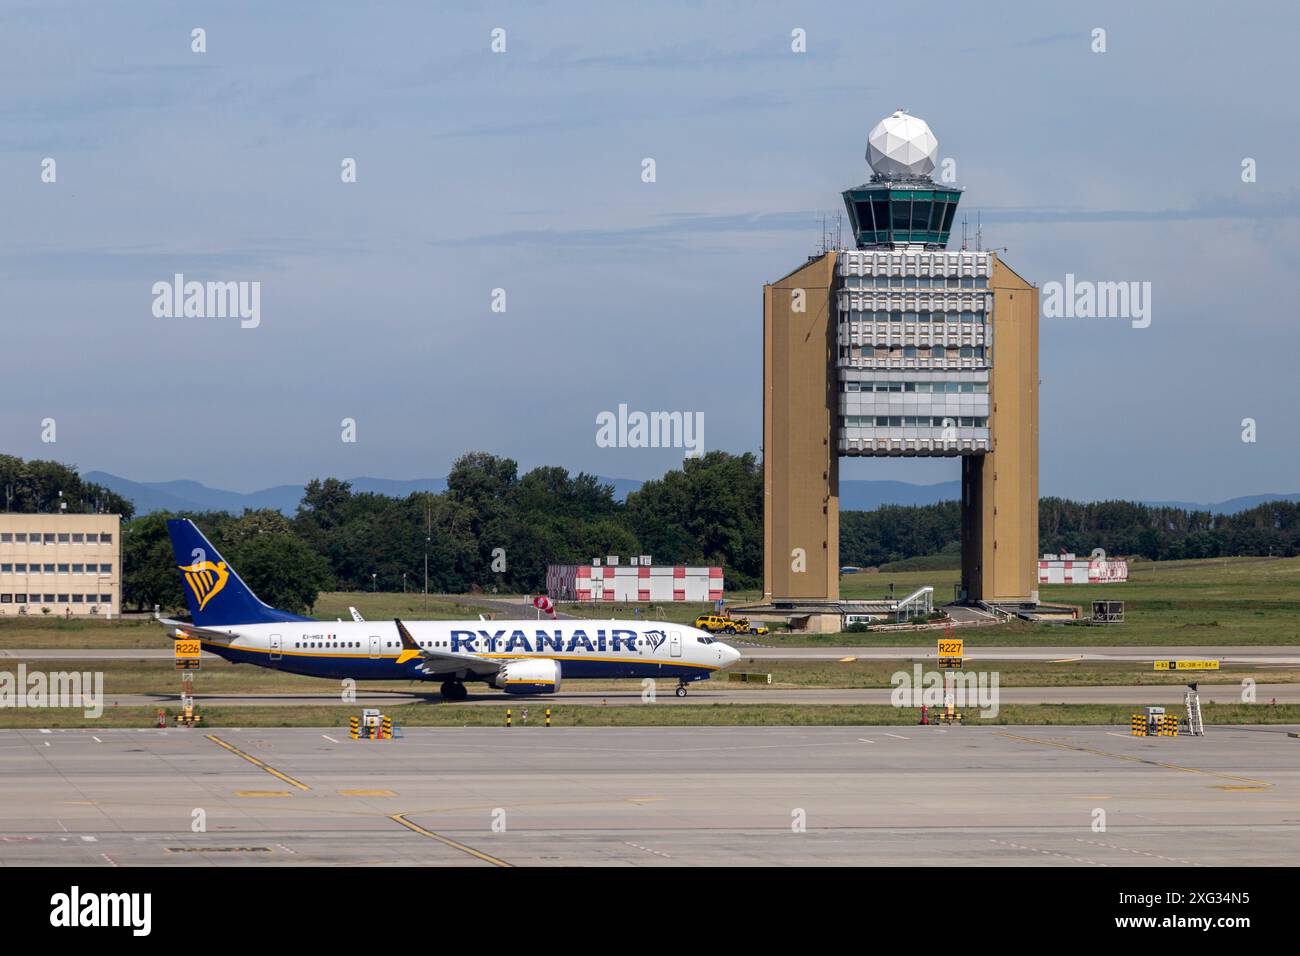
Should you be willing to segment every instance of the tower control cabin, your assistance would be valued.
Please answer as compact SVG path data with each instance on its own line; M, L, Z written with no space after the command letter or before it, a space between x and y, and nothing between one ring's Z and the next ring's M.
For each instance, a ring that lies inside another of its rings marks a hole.
M1038 291L991 251L947 248L962 189L932 180L938 143L925 121L898 110L870 132L867 157L873 171L869 181L843 193L857 248L827 251L764 289L765 603L807 607L838 604L838 464L840 456L943 456L960 460L962 571L959 596L969 602L1036 604L1038 529Z

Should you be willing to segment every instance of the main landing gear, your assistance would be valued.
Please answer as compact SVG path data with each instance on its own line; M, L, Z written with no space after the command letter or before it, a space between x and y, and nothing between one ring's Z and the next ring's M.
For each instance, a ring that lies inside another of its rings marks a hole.
M440 690L443 698L450 701L462 701L468 698L468 692L463 682L456 680L450 680L442 683Z
M680 698L687 696L687 685L684 680L680 680L675 690L675 695Z

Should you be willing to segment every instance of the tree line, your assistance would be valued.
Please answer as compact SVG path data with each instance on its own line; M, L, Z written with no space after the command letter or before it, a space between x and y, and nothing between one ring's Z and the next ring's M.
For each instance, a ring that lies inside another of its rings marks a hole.
M26 461L15 456L0 454L0 494L3 500L3 510L20 513L96 513L119 514L128 520L134 513L134 506L129 500L97 484L83 481L75 467L52 461L38 460Z
M732 588L753 588L762 580L762 471L754 456L711 452L643 486L621 503L614 498L613 487L584 472L574 475L559 467L538 467L520 476L515 460L483 453L469 453L454 462L443 493L416 492L405 498L354 492L347 482L332 478L311 480L292 518L273 510L248 511L238 517L225 513L188 514L263 601L286 610L308 611L322 590L423 591L427 553L428 590L435 593L483 592L523 593L543 591L548 563L589 563L593 557L650 554L657 563L725 565ZM170 514L156 513L128 522L123 533L123 604L139 608L184 606L165 523Z
M522 593L543 591L547 563L587 563L594 557L650 554L657 563L723 565L729 590L748 590L762 585L762 465L753 454L734 455L719 451L691 459L618 502L611 486L590 475L547 466L520 475L516 461L477 451L455 461L442 494L419 492L402 499L353 491L347 482L332 478L309 481L293 517L273 510L188 514L265 602L304 613L324 590L422 591L427 553L429 591L447 593L491 591ZM1300 553L1300 505L1277 501L1229 516L1120 501L1081 503L1049 496L1040 500L1040 552L1088 553L1099 546L1112 556L1137 555L1153 560ZM164 521L173 515L159 512L133 519L132 503L79 477L70 466L0 456L0 490L6 490L8 510L30 512L56 511L61 490L69 511L123 514L123 605L129 608L182 608L184 600ZM924 506L884 506L871 512L842 512L840 553L843 564L869 567L923 556L946 555L958 561L961 517L956 501Z
M1039 553L1073 553L1086 556L1099 547L1111 556L1138 556L1155 561L1233 556L1294 556L1300 553L1300 504L1283 501L1267 503L1230 515L1168 507L1155 507L1127 501L1079 502L1048 496L1039 501ZM841 514L841 559L844 564L869 567L926 555L948 554L960 560L960 508L956 501L924 506L884 506L872 512L845 512Z

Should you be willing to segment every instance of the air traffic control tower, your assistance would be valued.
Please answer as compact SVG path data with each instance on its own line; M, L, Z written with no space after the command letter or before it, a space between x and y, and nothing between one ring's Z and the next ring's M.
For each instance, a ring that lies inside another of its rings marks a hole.
M942 456L960 461L962 568L958 599L995 604L1037 604L1038 498L1038 291L990 251L947 248L962 189L932 180L939 144L926 122L901 110L877 123L868 136L869 181L842 193L857 248L826 251L764 289L764 406L765 536L764 605L801 609L816 630L819 608L826 614L822 627L832 627L831 613L839 610L839 459L843 456L893 457Z

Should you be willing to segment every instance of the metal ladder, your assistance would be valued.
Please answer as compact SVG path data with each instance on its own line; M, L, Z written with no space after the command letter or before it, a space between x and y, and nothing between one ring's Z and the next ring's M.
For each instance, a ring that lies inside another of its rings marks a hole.
M1195 684L1189 686L1184 700L1187 716L1189 734L1196 736L1204 736L1204 728L1198 690Z

